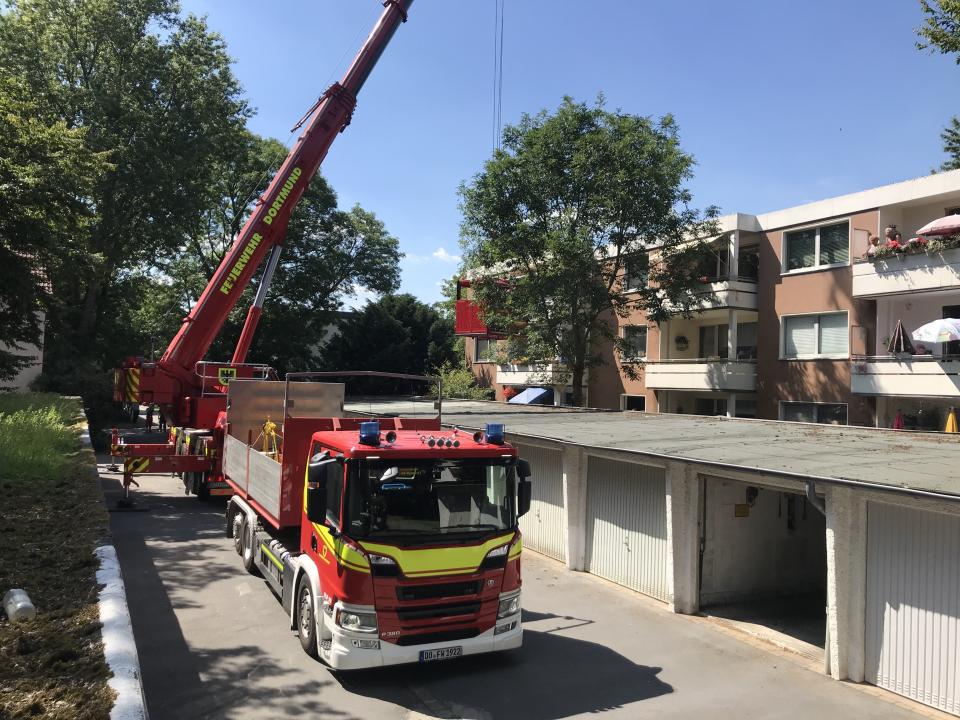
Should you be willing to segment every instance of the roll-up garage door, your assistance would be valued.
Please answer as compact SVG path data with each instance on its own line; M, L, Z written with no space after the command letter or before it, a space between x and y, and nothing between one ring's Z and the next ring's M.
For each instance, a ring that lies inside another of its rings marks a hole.
M866 604L866 677L869 682L945 711L960 714L960 546L960 517L879 503L870 503L868 513L867 593Z
M565 520L561 451L514 442L520 457L530 462L532 471L532 498L530 511L520 519L520 528L523 535L524 546L562 561L566 561Z
M589 571L617 583L664 601L668 600L667 533L666 525L665 474L663 469L591 457L588 461L586 553Z

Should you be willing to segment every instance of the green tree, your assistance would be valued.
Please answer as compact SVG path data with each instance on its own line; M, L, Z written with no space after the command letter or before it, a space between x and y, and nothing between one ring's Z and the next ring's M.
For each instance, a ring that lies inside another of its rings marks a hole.
M376 302L371 302L353 316L340 322L338 335L331 339L322 351L324 366L330 370L365 370L426 375L454 360L452 323L440 315L436 309L407 294L385 295ZM350 383L348 387L353 392L393 393L417 391L418 385L405 382L361 381Z
M85 144L86 130L69 128L64 121L51 121L41 118L23 83L9 77L0 77L0 383L11 379L30 362L14 351L28 345L38 345L43 331L40 319L51 301L48 277L58 271L58 261L91 219L88 201L93 186L108 167L103 155L90 151Z
M917 30L920 37L917 47L944 54L956 55L955 61L960 65L960 0L919 0L924 14L924 24ZM960 120L955 116L941 134L948 159L941 166L941 170L946 171L960 168Z
M702 213L690 207L691 194L684 184L692 175L693 158L681 150L676 122L669 115L657 120L605 109L602 95L593 107L566 98L553 114L525 115L518 125L505 127L502 146L469 184L461 185L462 236L466 265L481 272L474 288L488 326L510 331L509 354L539 360L563 359L569 368L576 405L583 402L582 385L586 369L603 362L592 347L602 337L623 345L604 313L611 310L621 317L638 308L653 322L665 320L672 311L690 315L698 282L694 268L704 249L701 239L716 231L714 207ZM623 274L647 274L650 282L631 295L623 294ZM655 262L647 257L653 249Z
M86 200L90 219L59 252L58 271L50 278L56 301L48 320L44 370L62 378L58 389L75 391L79 366L86 366L92 374L117 359L116 344L103 330L114 321L106 305L129 275L157 267L160 259L178 251L195 235L210 198L218 160L235 152L249 111L233 74L223 41L195 16L181 16L176 0L13 0L0 16L0 78L19 78L36 105L36 116L47 125L64 124L69 130L83 130L83 146L90 152L105 153L112 166L96 178Z

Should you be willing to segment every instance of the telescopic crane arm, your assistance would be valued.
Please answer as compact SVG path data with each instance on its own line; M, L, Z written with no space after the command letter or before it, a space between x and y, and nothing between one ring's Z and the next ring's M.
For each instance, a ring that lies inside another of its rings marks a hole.
M261 309L264 297L278 259L290 213L316 173L337 135L349 124L358 93L398 27L405 20L413 0L385 0L382 14L343 78L327 89L305 118L305 128L205 289L157 365L160 372L174 377L184 390L196 389L195 365L203 358L248 284L266 257L271 256L256 299L251 308L233 359L234 364L244 362Z

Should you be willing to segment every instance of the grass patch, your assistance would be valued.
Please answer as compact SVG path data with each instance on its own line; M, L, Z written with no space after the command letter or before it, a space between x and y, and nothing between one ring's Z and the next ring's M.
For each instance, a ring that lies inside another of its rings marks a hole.
M0 620L0 719L41 718L48 720L90 720L108 717L114 696L105 683L111 674L105 663L100 639L95 574L98 563L92 552L106 534L108 519L95 473L96 461L92 451L80 447L79 436L84 420L79 400L38 393L0 394L0 546L0 596L12 587L24 587L37 607L37 618L14 626L4 616Z

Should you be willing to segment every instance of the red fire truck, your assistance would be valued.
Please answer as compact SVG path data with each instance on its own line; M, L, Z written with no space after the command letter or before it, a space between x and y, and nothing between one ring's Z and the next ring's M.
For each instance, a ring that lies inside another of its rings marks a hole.
M516 521L530 508L530 467L504 439L502 425L488 424L484 433L441 428L440 418L343 418L343 385L316 380L335 373L291 373L283 381L237 380L229 383L223 453L224 476L234 493L227 508L227 529L247 570L260 572L280 598L305 651L336 669L354 669L411 662L424 662L519 647L522 641L520 610L522 540ZM279 443L266 438L264 417L276 418L283 431ZM430 381L437 379L382 374L386 377Z

